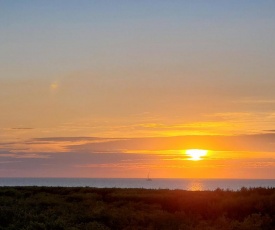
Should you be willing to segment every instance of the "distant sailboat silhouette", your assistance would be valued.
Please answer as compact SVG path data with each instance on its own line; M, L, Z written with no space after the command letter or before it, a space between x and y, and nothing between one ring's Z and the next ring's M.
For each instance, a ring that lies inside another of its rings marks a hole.
M152 181L152 179L150 177L150 173L148 173L146 181L147 180L148 181Z

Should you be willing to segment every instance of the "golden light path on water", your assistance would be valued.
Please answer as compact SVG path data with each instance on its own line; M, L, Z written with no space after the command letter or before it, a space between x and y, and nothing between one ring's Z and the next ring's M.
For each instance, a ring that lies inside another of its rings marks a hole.
M192 191L201 191L205 189L202 182L198 181L191 181L187 186L187 190Z

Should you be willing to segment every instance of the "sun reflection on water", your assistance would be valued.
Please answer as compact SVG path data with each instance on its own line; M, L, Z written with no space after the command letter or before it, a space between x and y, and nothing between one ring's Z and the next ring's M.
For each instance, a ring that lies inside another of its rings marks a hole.
M190 182L187 186L187 190L192 191L200 191L204 190L204 186L202 182L198 181L190 181Z

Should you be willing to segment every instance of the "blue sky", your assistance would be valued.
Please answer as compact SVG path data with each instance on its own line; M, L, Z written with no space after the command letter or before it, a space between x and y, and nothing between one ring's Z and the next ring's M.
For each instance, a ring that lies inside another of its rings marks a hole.
M26 69L22 74L22 69L34 67L42 70L35 77L47 77L45 73L53 74L54 72L71 71L87 68L110 68L111 70L119 68L141 68L147 65L157 68L160 63L168 68L174 68L185 64L194 66L220 64L242 71L252 68L254 72L257 63L261 65L263 61L270 69L274 55L274 48L273 44L274 32L274 1L268 1L152 1L60 1L56 2L30 1L21 1L15 2L1 1L1 14L2 27L1 44L3 51L1 57L3 65L12 67L16 65L21 67L21 77L26 77ZM20 77L11 71L9 77ZM246 75L251 75L252 70ZM245 76L246 80L251 76ZM243 62L240 67L239 62ZM33 77L33 73L28 74Z

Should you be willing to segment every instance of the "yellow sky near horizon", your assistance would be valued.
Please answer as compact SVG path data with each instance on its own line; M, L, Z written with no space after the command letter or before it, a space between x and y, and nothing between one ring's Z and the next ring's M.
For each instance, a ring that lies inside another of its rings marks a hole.
M150 170L152 177L171 178L273 178L275 170L274 155L275 147L273 143L274 137L272 129L275 118L275 112L269 110L274 104L273 98L229 96L220 92L212 91L207 85L192 89L194 93L183 84L179 87L173 84L162 85L152 84L146 80L139 86L138 82L131 83L107 81L111 79L94 79L87 75L83 77L69 76L58 80L52 81L32 79L13 80L5 79L1 80L2 91L1 106L0 159L2 176L19 176L88 177L142 177ZM210 149L209 154L200 161L190 162L182 152L189 148ZM256 142L253 138L243 145L242 141L249 135L258 135ZM112 146L112 138L122 140L117 146ZM151 140L152 137L159 137L164 139ZM96 137L100 139L92 140L88 137ZM64 164L60 158L67 158ZM39 164L39 168L34 167L33 164ZM181 136L183 140L176 140ZM53 138L47 141L42 139ZM114 159L111 154L118 157Z

